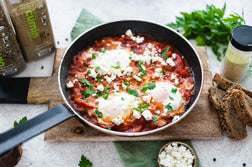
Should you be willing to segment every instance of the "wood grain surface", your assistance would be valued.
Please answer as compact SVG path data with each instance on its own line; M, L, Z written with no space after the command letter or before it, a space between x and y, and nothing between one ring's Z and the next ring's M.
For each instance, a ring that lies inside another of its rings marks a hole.
M210 105L208 99L208 89L212 84L212 74L208 64L208 61L205 47L198 47L194 46L200 56L203 65L204 73L204 86L200 98L195 106L191 112L182 120L178 123L162 131L152 134L144 136L134 137L127 137L107 135L92 128L83 123L76 118L75 117L68 120L49 130L45 134L45 141L55 142L62 141L60 142L73 141L124 141L155 140L178 139L218 139L222 138L222 133L218 117L214 109ZM58 88L57 75L59 62L66 48L57 49L53 75L48 78L31 78L30 85L27 100L29 104L48 104L50 108L63 103L61 95Z

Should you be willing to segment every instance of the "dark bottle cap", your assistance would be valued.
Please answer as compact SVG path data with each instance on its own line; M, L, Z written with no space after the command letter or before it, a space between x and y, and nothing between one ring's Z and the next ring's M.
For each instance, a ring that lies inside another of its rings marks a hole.
M243 25L235 27L232 31L231 38L231 42L234 47L240 50L245 51L252 51L252 27L250 26L244 25Z

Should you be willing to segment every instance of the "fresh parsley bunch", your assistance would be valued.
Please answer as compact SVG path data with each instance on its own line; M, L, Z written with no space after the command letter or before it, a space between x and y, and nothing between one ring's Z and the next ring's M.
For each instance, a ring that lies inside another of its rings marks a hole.
M198 46L210 46L212 50L217 57L218 60L221 61L222 54L224 55L226 51L228 42L229 42L232 30L237 26L246 24L245 23L243 10L241 17L238 13L231 14L225 19L224 16L226 9L226 2L222 9L217 8L213 5L207 5L206 10L196 10L190 13L181 12L182 17L176 17L176 23L170 23L166 25L175 29L183 27L184 31L183 35L188 39L195 39ZM220 44L225 46L221 54Z

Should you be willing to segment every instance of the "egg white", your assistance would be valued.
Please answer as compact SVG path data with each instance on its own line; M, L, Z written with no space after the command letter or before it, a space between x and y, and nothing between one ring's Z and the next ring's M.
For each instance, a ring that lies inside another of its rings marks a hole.
M165 106L169 104L173 109L174 110L178 109L181 104L183 100L182 98L182 94L179 92L179 88L177 88L172 84L168 82L157 82L155 88L151 90L150 90L145 91L152 96L154 101L159 102L163 102L161 103ZM172 93L172 89L177 89L176 93Z
M107 123L112 122L112 120L117 118L121 118L125 120L133 113L132 108L137 107L140 101L141 100L137 97L129 94L125 92L121 92L119 93L113 93L109 94L109 96L107 100L106 100L102 97L100 97L95 101L99 102L98 107L98 111L102 113L103 117L102 118L98 120L100 123Z

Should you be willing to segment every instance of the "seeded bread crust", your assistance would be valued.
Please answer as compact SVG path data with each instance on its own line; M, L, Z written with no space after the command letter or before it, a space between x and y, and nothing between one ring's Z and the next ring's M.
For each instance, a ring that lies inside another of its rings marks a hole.
M210 102L212 105L217 111L218 113L220 109L221 108L221 104L223 101L223 96L225 95L225 91L224 91L213 86L211 86L208 91L209 91L208 97Z
M236 83L229 80L217 73L216 73L213 80L221 89L226 90L230 88L233 84L234 84ZM244 88L241 88L243 92L244 91L251 99L252 97L252 92Z
M252 99L248 96L242 91L234 89L232 92L232 93L234 100L234 106L239 115L240 118L247 126L252 127Z
M234 107L234 100L232 94L232 90L235 89L241 89L241 85L239 84L233 84L226 92L223 98L223 101L221 105L221 108L219 116L220 116L220 122L223 129L227 136L233 140L241 140L247 137L247 133L246 126L240 118Z

